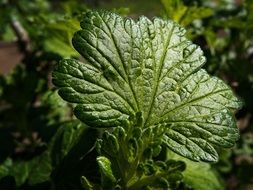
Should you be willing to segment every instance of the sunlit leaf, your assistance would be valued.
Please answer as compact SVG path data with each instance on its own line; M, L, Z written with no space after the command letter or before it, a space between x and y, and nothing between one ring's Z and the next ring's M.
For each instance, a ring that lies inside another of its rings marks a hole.
M85 59L84 63L71 59L66 59L57 64L53 73L53 83L59 87L59 94L67 101L76 104L75 115L86 124L96 127L109 127L124 126L129 123L137 123L145 128L156 126L165 128L164 141L168 147L179 154L194 160L217 161L218 156L213 146L231 147L238 138L238 132L233 115L233 110L240 107L240 103L226 84L218 78L209 76L201 67L206 61L200 48L185 37L185 30L173 22L157 18L152 21L143 16L136 22L131 19L121 17L115 14L106 12L89 12L83 18L81 25L82 30L74 34L73 45Z

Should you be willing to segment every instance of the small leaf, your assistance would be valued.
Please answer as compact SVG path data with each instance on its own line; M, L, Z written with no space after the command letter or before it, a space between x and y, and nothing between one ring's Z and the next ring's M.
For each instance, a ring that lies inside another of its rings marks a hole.
M108 153L106 154L112 155L116 155L118 153L119 149L119 144L117 139L115 135L108 133L110 132L105 131L103 134L103 141L101 141L101 145L103 146L103 150L106 152ZM99 141L98 142L99 144Z
M76 32L73 38L73 45L85 59L84 63L70 59L62 60L55 68L53 74L53 83L59 87L59 94L67 101L76 104L74 112L78 119L91 126L102 127L111 127L133 125L137 124L145 128L156 127L165 129L164 142L168 147L177 153L193 160L217 161L218 156L212 145L223 147L231 147L239 137L232 110L239 108L241 104L227 85L218 78L209 76L201 67L206 61L200 48L185 38L185 30L173 22L156 18L152 21L143 16L136 22L131 19L120 17L114 13L102 12L88 12L83 18L81 25L82 30Z
M98 162L101 173L109 179L114 182L116 181L115 177L114 176L111 168L111 164L110 160L103 156L101 156L97 158L97 162Z
M116 177L115 179L111 166L111 163L109 159L103 156L99 156L97 159L97 160L99 167L102 179L102 184L103 188L111 188L116 181Z
M129 190L142 189L145 187L149 187L152 189L169 189L165 187L169 186L167 185L178 184L182 179L182 172L185 168L185 166L184 162L180 161L170 160L166 162L167 163L161 161L155 162L154 162L150 160L144 163L139 164L139 168L138 166L137 171L138 180L133 182L129 184ZM176 187L171 186L171 189L176 189Z
M129 153L128 162L130 162L130 163L134 161L138 155L139 148L137 140L135 138L131 138L131 140L130 138L127 144L129 146L127 146L129 150L128 149Z

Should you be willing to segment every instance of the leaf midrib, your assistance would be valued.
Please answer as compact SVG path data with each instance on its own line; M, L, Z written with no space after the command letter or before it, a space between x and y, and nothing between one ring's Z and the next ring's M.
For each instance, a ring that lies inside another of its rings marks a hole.
M120 57L121 65L122 65L124 69L124 73L127 77L126 76L127 84L129 84L129 87L133 96L135 104L136 107L137 105L137 109L136 112L140 111L139 110L139 104L138 104L135 92L133 89L133 87L131 81L127 72L127 68L126 68L124 63L123 62L123 58L117 45L116 46L116 41L114 36L109 26L105 21L102 16L98 14L100 18L103 22L107 28L109 32L109 34L113 42L113 44L119 57ZM115 21L113 22L116 22L116 18Z
M159 82L161 75L164 64L165 59L168 52L168 48L171 41L172 36L175 28L175 24L173 24L172 29L171 27L170 34L168 36L166 43L164 47L162 57L159 63L158 74L155 79L154 84L155 82L155 87L152 93L151 97L151 101L152 101L149 107L147 116L146 117L144 120L144 125L145 127L148 121L149 121L150 115L153 109L153 107L155 100L154 100L158 90Z

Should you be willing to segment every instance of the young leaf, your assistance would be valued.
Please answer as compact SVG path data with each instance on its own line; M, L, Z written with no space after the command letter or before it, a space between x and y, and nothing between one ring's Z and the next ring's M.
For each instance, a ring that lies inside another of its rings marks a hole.
M114 178L113 172L111 167L111 163L109 159L103 156L101 156L97 158L97 160L99 167L102 179L102 187L105 189L107 189L113 186L116 181L115 176Z
M53 83L59 87L59 94L67 101L77 104L75 108L75 115L86 124L96 127L112 127L138 124L142 127L147 128L153 126L159 126L165 128L164 141L170 149L193 160L217 161L217 154L213 146L231 147L238 138L238 131L232 114L232 110L240 107L240 103L226 84L217 78L209 76L201 67L205 62L202 50L184 37L185 30L173 22L156 18L152 21L145 17L141 17L137 22L127 18L122 18L114 13L102 12L88 12L83 18L81 25L82 30L76 32L73 38L73 45L85 59L84 63L71 59L66 59L57 64L53 73Z

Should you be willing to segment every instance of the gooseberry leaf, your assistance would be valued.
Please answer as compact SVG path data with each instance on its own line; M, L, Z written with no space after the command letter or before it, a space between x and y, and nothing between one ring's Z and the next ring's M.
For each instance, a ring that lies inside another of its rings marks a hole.
M158 126L165 129L164 142L170 149L181 155L196 161L217 161L218 155L213 146L226 147L231 147L239 137L232 110L239 108L241 103L233 94L230 88L220 79L209 76L206 71L201 68L205 61L202 50L185 37L185 30L172 21L156 18L151 21L143 16L137 21L127 18L123 18L116 14L104 11L90 12L85 14L81 23L81 30L75 33L73 39L74 48L85 58L82 62L72 59L64 59L56 65L53 74L53 82L59 89L60 96L67 101L76 104L74 111L76 117L88 125L96 127L113 127L137 124L144 128Z

